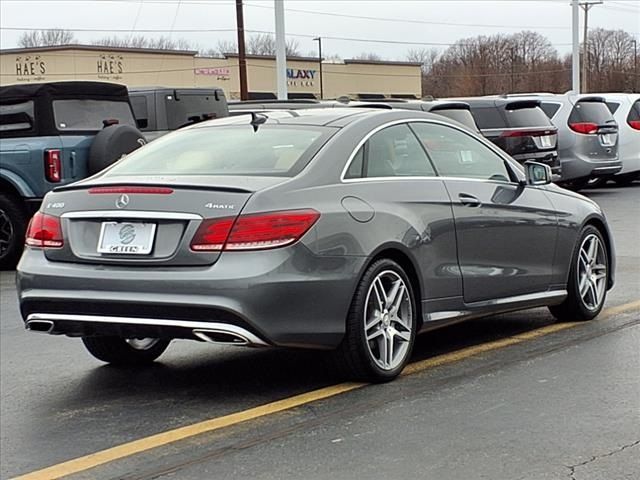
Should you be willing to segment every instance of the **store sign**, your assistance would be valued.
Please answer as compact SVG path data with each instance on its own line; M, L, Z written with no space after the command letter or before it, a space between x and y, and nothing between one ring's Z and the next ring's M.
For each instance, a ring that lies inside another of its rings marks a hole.
M125 71L124 64L124 59L121 55L101 54L97 60L96 71L99 79L114 80L119 80L123 78L122 75Z
M44 80L47 68L45 61L38 55L34 56L17 56L15 60L15 71L19 81L40 80Z
M217 80L230 80L230 69L225 67L204 67L202 68L195 68L194 71L195 75L215 76Z
M287 72L287 84L290 86L313 86L316 73L316 69L296 69L288 68L286 72Z

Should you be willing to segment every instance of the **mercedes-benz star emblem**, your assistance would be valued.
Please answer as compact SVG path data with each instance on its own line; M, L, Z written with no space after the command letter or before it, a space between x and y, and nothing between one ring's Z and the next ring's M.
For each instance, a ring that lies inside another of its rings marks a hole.
M124 208L128 205L130 200L128 195L126 194L122 194L116 201L115 203L116 207L120 209Z

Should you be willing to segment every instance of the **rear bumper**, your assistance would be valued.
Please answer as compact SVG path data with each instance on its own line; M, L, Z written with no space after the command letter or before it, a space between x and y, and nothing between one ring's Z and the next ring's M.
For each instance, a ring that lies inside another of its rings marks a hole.
M613 175L619 172L622 168L622 163L619 159L611 160L601 160L593 161L578 157L561 157L562 181L573 180L581 178L586 178Z
M289 248L258 252L231 252L223 254L214 265L205 267L140 268L74 264L48 261L41 250L27 249L18 266L17 282L21 313L25 321L40 319L55 322L50 332L72 336L93 335L152 336L168 338L199 338L192 330L205 328L222 329L224 325L239 329L258 339L249 343L312 348L331 348L338 345L344 334L345 320L358 275L365 261L365 257L317 257L301 244Z

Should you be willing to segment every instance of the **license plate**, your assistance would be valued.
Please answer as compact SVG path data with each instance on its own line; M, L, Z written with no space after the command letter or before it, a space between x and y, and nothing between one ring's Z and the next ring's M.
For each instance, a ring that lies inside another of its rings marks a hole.
M112 222L103 222L101 228L97 249L98 253L120 254L141 255L146 255L150 253L152 249L156 228L156 223Z
M600 141L602 145L609 146L614 144L614 138L613 134L600 134Z

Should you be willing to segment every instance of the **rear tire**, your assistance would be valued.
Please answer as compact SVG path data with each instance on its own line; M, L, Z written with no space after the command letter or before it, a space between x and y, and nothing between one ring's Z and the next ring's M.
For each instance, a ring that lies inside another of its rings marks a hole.
M567 288L568 296L560 305L549 307L550 312L560 321L584 321L593 319L599 314L603 307L606 298L608 278L609 261L607 248L600 231L592 225L587 225L581 232L573 254Z
M28 215L25 207L16 197L2 193L0 195L0 270L10 269L14 269L23 250L28 219Z
M105 336L92 336L90 337L83 337L82 340L87 350L96 358L104 362L121 366L137 366L149 364L155 360L165 351L171 340L161 339L126 339L121 337Z
M346 322L346 335L334 355L340 369L351 379L378 383L392 380L398 376L409 360L416 336L417 312L413 289L409 278L401 266L390 259L381 259L373 263L365 272L355 292Z

